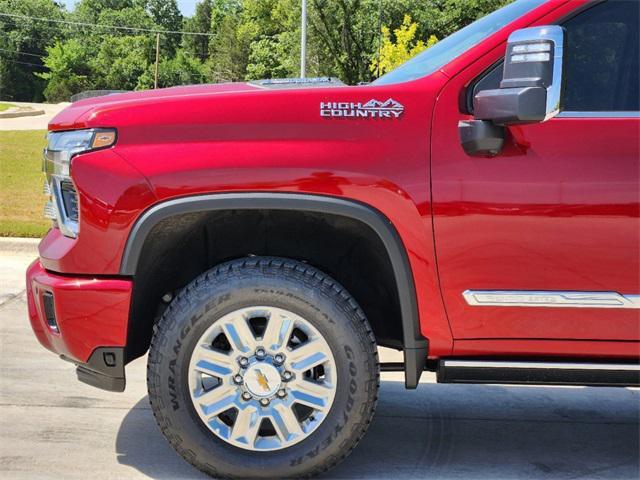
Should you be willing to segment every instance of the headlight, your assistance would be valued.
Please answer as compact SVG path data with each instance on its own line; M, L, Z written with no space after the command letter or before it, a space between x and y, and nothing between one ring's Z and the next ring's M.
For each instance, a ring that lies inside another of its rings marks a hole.
M45 191L50 197L44 211L45 217L51 218L64 235L71 237L76 237L78 233L79 215L78 196L70 175L71 159L77 154L112 146L116 140L116 131L112 129L89 129L63 132L49 132L48 137L48 144L44 152L43 170L46 176Z

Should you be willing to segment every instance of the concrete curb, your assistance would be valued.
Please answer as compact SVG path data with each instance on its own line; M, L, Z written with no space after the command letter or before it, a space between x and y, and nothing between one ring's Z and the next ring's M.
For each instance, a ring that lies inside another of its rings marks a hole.
M0 254L25 254L37 256L38 254L38 245L41 239L28 238L6 237L0 237Z
M45 110L39 110L9 109L10 110L0 113L0 119L20 118L23 117L45 115Z

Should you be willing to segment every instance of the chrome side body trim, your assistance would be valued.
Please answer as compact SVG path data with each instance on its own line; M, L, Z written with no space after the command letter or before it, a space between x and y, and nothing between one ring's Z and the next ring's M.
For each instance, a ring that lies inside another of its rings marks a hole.
M523 369L544 369L567 370L596 370L619 371L640 371L640 364L587 363L569 362L537 362L515 361L489 361L467 360L443 360L443 367L470 368Z
M557 116L557 118L640 118L640 112L636 111L561 111Z
M625 295L615 292L588 292L566 291L511 291L489 290L466 290L462 294L468 305L477 306L519 307L574 308L609 308L640 309L640 295Z

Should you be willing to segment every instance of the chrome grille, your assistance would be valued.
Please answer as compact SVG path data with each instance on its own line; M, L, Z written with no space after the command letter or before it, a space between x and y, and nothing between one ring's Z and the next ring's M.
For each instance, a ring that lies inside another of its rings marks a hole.
M57 220L57 213L54 205L52 201L49 201L45 204L44 209L44 217L53 220Z
M73 185L70 181L61 181L60 184L60 193L62 197L62 201L64 208L66 217L70 220L74 222L78 222L78 203L77 194L75 189Z
M65 236L76 238L78 231L79 210L77 193L70 178L65 174L57 171L52 159L45 148L44 155L43 169L46 177L43 192L50 197L44 208L44 216L53 220L55 226L57 226Z

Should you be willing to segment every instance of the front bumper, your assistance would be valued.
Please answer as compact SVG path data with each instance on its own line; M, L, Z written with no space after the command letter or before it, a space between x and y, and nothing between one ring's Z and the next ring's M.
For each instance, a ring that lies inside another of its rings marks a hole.
M43 268L40 261L36 259L27 270L26 284L29 318L36 337L44 347L78 365L78 379L97 387L115 391L124 391L124 349L126 345L128 321L132 287L132 281L124 279L109 279L90 277L71 277L50 273Z

